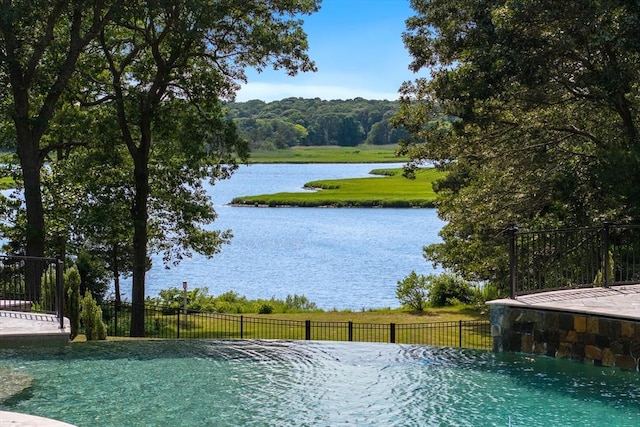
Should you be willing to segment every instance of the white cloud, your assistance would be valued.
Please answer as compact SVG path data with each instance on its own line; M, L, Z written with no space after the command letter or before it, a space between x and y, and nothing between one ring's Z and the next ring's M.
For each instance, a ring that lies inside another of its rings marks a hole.
M282 83L247 83L237 92L236 101L241 102L245 102L249 100L258 99L268 102L276 100L280 100L288 97L317 98L326 100L339 99L351 99L359 97L364 99L379 100L385 99L390 100L395 100L399 98L398 92L371 91L373 90L354 87L329 86L321 85L297 85Z

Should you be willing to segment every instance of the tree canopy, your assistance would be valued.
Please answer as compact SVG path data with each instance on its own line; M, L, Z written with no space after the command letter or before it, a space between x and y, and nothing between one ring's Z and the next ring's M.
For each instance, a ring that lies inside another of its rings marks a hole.
M318 10L320 0L198 0L106 2L108 1L4 1L0 7L0 77L4 81L3 114L0 118L5 141L14 140L20 161L26 206L26 219L21 238L28 255L41 256L53 247L64 258L68 246L75 245L76 252L86 251L106 263L116 279L121 272L133 274L131 335L144 336L145 271L149 268L149 250L162 252L168 265L196 251L211 257L231 236L229 231L210 230L209 225L217 216L203 188L203 180L227 179L248 154L246 143L237 135L235 124L225 116L222 100L232 100L240 82L246 81L245 67L281 69L290 75L316 69L308 55L302 17ZM38 272L26 279L38 290ZM84 148L71 153L72 146ZM100 173L106 164L111 170ZM128 245L117 243L130 238ZM122 262L129 255L132 262Z
M640 6L637 2L525 0L516 2L505 0L411 0L416 15L407 20L404 42L413 58L412 70L429 69L432 76L403 84L400 110L394 121L410 132L417 142L405 142L400 149L414 160L408 169L428 159L447 172L447 177L437 184L439 215L448 222L442 231L443 242L425 247L425 257L471 279L503 282L507 270L503 233L512 223L528 229L593 225L604 221L637 222L640 217L640 146L638 138L640 63Z
M330 100L295 98L287 98L279 101L266 102L258 100L253 100L246 102L230 102L226 104L229 116L236 123L240 136L248 141L252 149L270 149L287 148L293 146L322 146L326 145L355 146L365 143L374 145L395 144L409 135L402 128L397 129L390 125L390 118L397 112L399 105L397 101L356 99L344 100Z

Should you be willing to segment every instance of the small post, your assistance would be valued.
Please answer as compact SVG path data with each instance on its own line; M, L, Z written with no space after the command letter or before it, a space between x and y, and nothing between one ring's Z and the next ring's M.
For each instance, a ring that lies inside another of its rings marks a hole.
M462 348L462 340L463 342L462 335L462 320L459 320L459 347Z
M56 282L57 304L57 308L59 320L59 325L60 329L64 329L64 277L64 262L61 260L56 260Z
M354 322L350 321L348 323L348 340L349 342L353 341L353 323Z
M390 323L390 343L395 343L396 341L396 324L394 323Z
M183 313L186 317L187 311L187 289L188 285L186 280L182 282L183 286Z
M510 298L515 299L517 295L516 294L517 268L517 255L516 251L517 247L516 242L516 237L518 229L517 225L513 225L509 231L509 258L510 268Z
M604 288L608 288L611 282L610 271L610 262L609 258L610 244L610 237L609 230L610 224L605 221L603 229L603 258L604 262L603 264L604 268L603 281L604 281L603 286Z
M305 340L311 340L311 321L309 320L305 320Z
M177 314L177 337L179 340L180 336L180 312L178 309Z

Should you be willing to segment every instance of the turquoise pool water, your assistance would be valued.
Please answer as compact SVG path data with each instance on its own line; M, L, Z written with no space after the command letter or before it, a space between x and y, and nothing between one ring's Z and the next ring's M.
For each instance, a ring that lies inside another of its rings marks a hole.
M0 403L0 409L50 417L80 426L484 426L637 426L640 419L640 374L587 366L569 361L445 348L383 344L316 342L175 340L167 341L111 342L75 344L63 349L36 349L0 350L0 366L33 376L31 389Z

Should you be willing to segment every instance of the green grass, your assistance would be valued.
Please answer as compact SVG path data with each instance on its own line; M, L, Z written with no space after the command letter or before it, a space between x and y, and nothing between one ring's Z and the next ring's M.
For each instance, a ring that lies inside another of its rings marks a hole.
M256 206L281 206L314 207L322 206L337 207L394 207L398 208L419 207L432 207L436 197L431 184L444 175L432 168L422 169L416 173L416 179L411 180L402 176L402 168L395 169L378 169L371 172L384 177L359 178L315 181L307 183L304 186L319 190L311 192L285 193L237 197L232 200L232 204Z
M270 315L246 314L242 316L243 328L240 328L241 315L228 315L216 313L193 313L186 316L182 314L162 314L158 312L146 318L148 337L177 337L179 331L180 338L275 339L305 339L305 321L311 321L311 337L315 340L326 340L347 341L349 322L353 324L353 341L368 342L390 342L390 324L396 324L396 342L457 347L459 343L459 333L462 333L463 346L468 347L489 349L491 344L488 325L481 328L463 323L466 321L488 321L486 313L471 306L456 306L452 307L431 308L421 313L410 312L400 309L387 309L365 310L356 312L346 311L335 311L292 313L282 313ZM130 320L129 316L123 312L119 318L119 329L126 333ZM84 337L80 336L74 341L83 341Z
M396 156L395 152L398 146L394 145L371 146L364 145L355 147L323 146L321 147L316 146L310 147L293 147L288 149L272 150L258 150L252 151L249 159L249 163L377 163L406 162L407 158Z

